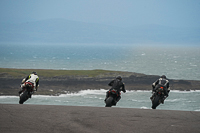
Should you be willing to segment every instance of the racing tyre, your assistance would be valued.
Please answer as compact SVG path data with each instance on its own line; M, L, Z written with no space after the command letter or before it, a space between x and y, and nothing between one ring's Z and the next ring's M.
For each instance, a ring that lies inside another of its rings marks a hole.
M156 108L160 103L159 104L160 97L158 96L156 96L152 102L152 109L156 109Z
M113 98L114 97L108 97L106 100L106 106L104 107L111 107L112 106Z

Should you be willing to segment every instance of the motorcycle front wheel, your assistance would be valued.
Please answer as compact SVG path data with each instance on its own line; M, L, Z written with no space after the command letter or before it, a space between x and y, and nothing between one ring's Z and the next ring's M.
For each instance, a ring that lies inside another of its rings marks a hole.
M114 97L108 97L106 100L106 106L104 107L111 107L112 106L113 98Z
M152 109L156 109L156 108L160 103L159 102L160 98L157 94L152 102Z
M23 93L20 97L19 104L23 104L28 98L28 92L26 91L24 92Z

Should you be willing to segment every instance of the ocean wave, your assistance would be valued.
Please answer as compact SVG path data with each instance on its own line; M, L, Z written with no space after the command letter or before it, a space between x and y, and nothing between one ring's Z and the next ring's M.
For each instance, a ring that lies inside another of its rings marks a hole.
M196 90L184 91L176 90L172 90L169 92L178 93L189 93L200 92L200 90Z
M78 96L93 95L105 95L108 90L104 89L95 90L91 89L86 89L88 90L82 90L77 92L73 92L59 95L58 96L46 95L33 95L33 97L59 97L74 96ZM195 92L200 93L200 90L195 90L185 91L175 90L171 90L170 93L197 93ZM151 93L151 90L128 90L127 89L126 94L141 92L142 94L142 92L146 93L148 93L146 92ZM20 98L17 96L0 96L0 98Z
M97 90L86 89L88 90L82 90L78 92L73 93L63 94L59 95L59 97L74 96L78 96L93 95L100 95L104 94L105 95L107 91L108 90L103 89Z
M32 104L53 105L58 105L89 106L105 106L104 100L106 95L106 89L94 90L89 89L87 90L82 90L78 92L74 93L63 94L58 96L38 95L33 95L31 99L27 100L25 104ZM200 111L198 104L199 99L200 91L187 91L186 93L182 91L172 91L170 95L166 100L166 104L162 105L157 108L164 109L183 110ZM118 104L117 107L129 108L133 108L148 109L151 107L151 102L149 98L151 95L151 91L141 90L129 90L131 91L127 91L127 93L123 94L121 99ZM0 103L13 104L18 104L19 98L19 96L0 96ZM193 92L197 92L198 93L193 93Z
M166 99L167 102L176 102L186 100L184 99Z
M129 92L153 92L150 90L126 90L127 94Z
M150 108L143 106L141 107L139 108L141 109L150 109Z
M19 96L0 96L1 99L8 98L19 98Z

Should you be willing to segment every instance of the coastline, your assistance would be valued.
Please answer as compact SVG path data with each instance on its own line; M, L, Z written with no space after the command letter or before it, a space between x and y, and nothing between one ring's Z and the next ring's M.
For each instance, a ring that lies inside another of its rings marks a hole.
M0 68L0 96L5 95L18 95L18 90L19 92L21 80L33 71L37 71L40 78L40 86L38 90L34 95L55 95L64 94L67 92L77 92L81 90L86 90L90 89L92 90L105 89L109 89L108 83L116 77L116 76L121 75L125 84L127 90L151 90L151 86L154 81L161 76L155 75L147 75L138 73L130 72L113 71L103 70L51 70L33 69L35 70L27 69L16 69ZM171 90L189 91L192 90L200 90L200 81L196 80L180 80L170 79L170 84Z
M0 127L1 131L5 133L26 132L34 133L65 132L83 132L87 133L102 132L110 132L143 133L147 132L150 133L154 133L160 131L168 133L177 132L185 133L192 132L199 132L200 130L199 123L200 125L200 112L190 111L177 111L161 110L141 109L119 108L92 107L86 107L51 105L22 105L4 104L0 104ZM20 112L23 110L23 113Z

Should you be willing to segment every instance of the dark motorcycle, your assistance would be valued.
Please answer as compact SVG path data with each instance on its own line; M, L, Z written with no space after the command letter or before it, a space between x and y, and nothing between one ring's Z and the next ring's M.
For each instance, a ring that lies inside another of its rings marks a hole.
M117 91L113 89L114 90L110 90L108 93L109 97L106 99L105 103L106 103L105 107L110 107L114 105L116 105L117 102L116 99L120 94L119 95Z
M19 104L22 104L30 98L31 98L32 93L33 95L33 91L34 85L30 82L25 82L25 86L24 86L22 91L19 97L20 97Z
M164 92L164 87L159 87L154 94L153 98L152 99L152 109L156 109L156 108L159 104L164 102L164 95L165 97Z

